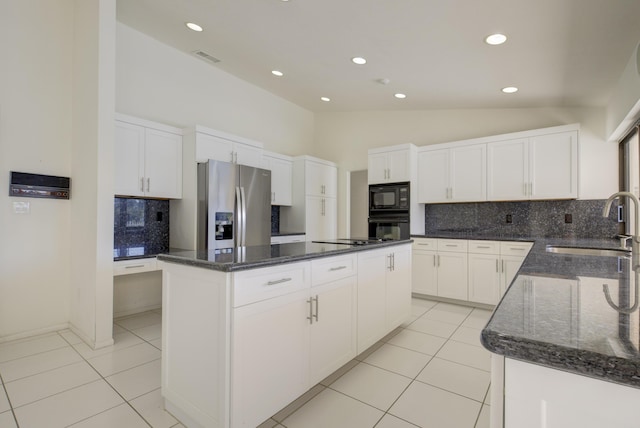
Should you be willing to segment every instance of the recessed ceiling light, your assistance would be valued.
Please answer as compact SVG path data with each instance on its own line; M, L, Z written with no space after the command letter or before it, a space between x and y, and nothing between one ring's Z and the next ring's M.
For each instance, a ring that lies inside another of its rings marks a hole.
M485 42L490 45L498 45L502 44L506 42L507 38L505 35L498 33L494 34L491 34L485 38Z
M502 88L502 92L504 93L508 93L508 94L517 92L518 90L518 88L517 87L510 86Z
M398 93L394 94L395 97L399 99L405 99L406 97L406 95L402 93Z
M320 98L321 100L325 102L329 102L330 100L330 98L328 97L324 97L324 96Z
M203 30L203 29L200 25L190 22L185 23L185 25L190 29L197 32L202 32Z
M271 70L272 74L278 77L282 77L283 75L284 74L280 71L276 70Z
M363 65L367 62L365 58L361 57L354 57L353 59L352 57L352 62L358 65Z

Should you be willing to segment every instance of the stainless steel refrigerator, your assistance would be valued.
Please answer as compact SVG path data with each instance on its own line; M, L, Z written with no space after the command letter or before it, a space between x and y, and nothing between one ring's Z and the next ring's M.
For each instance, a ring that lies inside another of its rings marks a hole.
M198 206L197 223L198 249L218 249L262 245L270 245L271 231L271 171L232 163L210 160L207 163L198 163Z

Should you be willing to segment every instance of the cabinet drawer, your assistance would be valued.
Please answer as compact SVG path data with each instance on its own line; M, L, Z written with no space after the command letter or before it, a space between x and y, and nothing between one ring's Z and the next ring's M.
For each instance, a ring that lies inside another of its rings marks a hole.
M468 242L467 240L459 239L437 239L437 250L440 251L463 252L467 252Z
M411 238L415 241L412 244L412 250L437 250L437 239L431 238Z
M500 242L496 241L476 240L468 240L468 253L485 254L493 254L497 255L500 254Z
M264 300L287 294L308 288L310 284L310 262L302 262L236 272L233 275L233 307L237 307Z
M346 256L334 257L312 260L311 262L312 286L314 286L330 282L339 279L355 275L357 272L357 259L355 254Z
M527 255L533 244L529 242L500 242L500 255L508 255L521 256L523 257Z
M113 265L113 275L115 276L139 273L153 271L158 270L157 261L155 257L151 258L135 259L127 260L115 261Z

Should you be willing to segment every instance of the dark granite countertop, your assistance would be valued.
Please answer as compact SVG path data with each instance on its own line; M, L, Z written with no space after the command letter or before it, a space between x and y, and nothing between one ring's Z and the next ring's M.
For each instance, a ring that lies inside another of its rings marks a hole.
M278 264L302 261L316 258L341 255L360 251L364 251L410 243L413 240L386 241L365 245L357 246L342 244L323 244L309 241L274 245L254 246L244 247L244 252L237 249L226 249L222 251L213 250L201 251L172 251L157 256L158 260L225 272L229 272L278 265Z
M482 344L491 352L527 362L625 385L640 388L640 322L638 309L629 314L620 313L606 301L603 284L608 285L612 302L624 308L632 307L635 294L635 274L632 270L630 257L600 256L581 256L546 252L547 245L577 247L619 249L619 240L613 239L517 238L535 242L518 274L497 306L481 334ZM508 240L505 236L484 239ZM473 236L465 239L483 239L483 237Z

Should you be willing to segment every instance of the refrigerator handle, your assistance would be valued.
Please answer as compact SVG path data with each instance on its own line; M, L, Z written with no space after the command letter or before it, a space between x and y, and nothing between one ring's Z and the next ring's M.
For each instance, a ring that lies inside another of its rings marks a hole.
M240 187L236 187L236 193L237 217L235 220L235 240L236 246L241 246L242 234L242 224L243 218L242 214L244 210L243 205L243 201Z
M247 220L246 218L247 214L246 209L247 209L246 205L246 201L244 187L240 187L240 191L242 202L242 209L241 213L242 219L242 223L241 228L242 226L242 240L241 244L243 247L246 246L246 224Z

